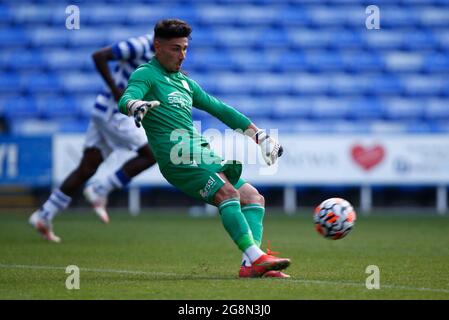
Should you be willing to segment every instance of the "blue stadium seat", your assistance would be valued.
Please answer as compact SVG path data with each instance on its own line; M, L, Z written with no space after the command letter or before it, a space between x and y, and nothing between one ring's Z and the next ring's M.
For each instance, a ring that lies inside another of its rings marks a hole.
M408 52L396 51L392 51L384 55L384 59L385 69L390 72L394 73L399 72L413 72L415 73L420 72L423 67L423 58L421 54L414 52L412 53Z
M339 53L335 52L331 52L323 51L314 52L310 51L310 52L306 54L305 58L308 69L314 72L321 72L334 71L343 70L344 66L343 60Z
M124 6L116 5L114 6L96 5L83 5L82 8L83 20L83 24L87 24L90 26L94 26L103 24L107 24L118 25L127 23L128 19L127 15L125 14L130 6Z
M274 99L273 106L272 117L279 120L285 119L300 118L304 119L310 117L312 110L314 107L314 103L313 99L301 97L282 96Z
M435 37L433 32L431 31L424 32L424 31L413 30L408 32L403 32L404 39L407 40L403 42L402 47L403 49L413 51L422 50L420 51L428 50L432 50L437 44ZM436 30L435 33L439 33Z
M3 25L7 25L11 24L14 20L14 16L11 12L10 8L7 6L3 4L0 4L0 24Z
M54 3L50 5L44 4L39 5L37 4L28 4L27 5L15 6L11 6L11 11L14 17L15 23L22 25L30 25L30 26L50 24L58 8L56 8ZM56 6L59 7L62 16L66 17L64 7L61 7L58 3Z
M235 23L240 26L257 26L259 25L268 26L277 24L279 20L280 11L277 7L273 6L268 10L264 7L252 5L250 6L246 5L238 9L238 14L236 14L237 19L236 19Z
M263 41L263 33L261 30L252 28L245 31L244 36L242 36L242 30L238 28L221 28L219 29L214 29L213 34L217 41L219 46L226 48L241 48L248 49L258 47L261 41Z
M447 18L449 15L449 8L445 7L441 8L437 7L429 7L431 6L420 9L419 15L420 23L428 27L449 27L449 21Z
M362 38L365 50L369 51L374 49L375 50L384 50L395 49L401 46L404 41L408 41L404 38L404 34L399 31L396 31L380 29L381 30L364 30L361 34L361 38Z
M251 118L256 117L270 117L272 113L272 109L273 103L271 99L267 98L262 99L246 95L242 95L240 96L232 96L224 97L223 100L226 103L235 108L247 116Z
M61 48L67 46L68 40L72 34L72 32L76 32L80 30L69 32L66 29L63 33L62 31L51 27L47 27L45 28L38 28L34 30L29 30L30 37L30 41L33 46L37 48L48 47L56 47Z
M243 74L235 73L217 73L214 78L217 84L220 84L215 87L215 91L219 94L227 95L246 94L253 92L254 88L254 77Z
M286 78L278 75L279 74L262 73L260 74L256 74L252 77L253 79L253 91L256 95L260 96L269 95L274 96L290 94L293 91L292 84L290 81L290 77Z
M104 82L97 73L85 73L79 72L77 73L73 72L71 73L67 73L60 76L61 83L63 89L66 93L78 95L82 93L85 94L98 94L102 92L105 86Z
M445 84L446 78L445 76L429 75L410 75L401 77L401 82L404 89L404 94L411 96L426 96L439 95L445 91Z
M367 51L349 51L342 54L342 58L345 70L349 72L361 73L364 72L371 72L375 71L379 72L383 71L384 67L384 63L379 53L374 53Z
M286 53L279 57L279 62L274 67L275 70L279 70L281 72L294 72L303 71L307 70L308 65L307 67L305 56L302 52L298 51L290 51Z
M342 119L349 116L350 110L349 106L345 100L332 98L317 98L314 102L314 106L311 111L311 117L318 119Z
M412 7L408 6L395 6L393 0L390 5L382 6L380 10L381 17L380 20L381 27L389 28L393 29L406 28L415 25L419 23L419 12Z
M91 113L97 96L96 94L81 94L83 95L73 96L73 99L76 106L76 114L81 118L90 118Z
M2 46L10 49L20 47L25 47L29 44L29 39L27 33L21 28L11 28L7 28L2 30L0 30L0 42Z
M51 94L53 95L36 96L36 103L39 113L42 118L75 118L77 115L76 103L72 97L66 95L62 96Z
M92 51L90 50L62 50L60 49L58 50L47 51L44 55L42 59L46 61L41 65L45 65L48 69L58 71L64 71L75 70L73 71L91 70L95 67L91 57Z
M30 98L26 96L20 96L17 95L13 96L8 96L1 100L0 104L2 104L3 114L8 118L13 120L15 119L34 118L38 116L38 109L34 99Z
M14 51L5 52L5 60L3 65L8 68L16 72L25 71L34 71L43 69L45 65L42 55L39 50L12 50Z
M342 29L335 31L333 37L329 38L329 43L328 45L331 50L340 50L345 49L343 50L357 49L362 47L363 43L359 33L353 31L353 30L350 31Z
M433 98L426 101L425 115L426 119L435 120L440 120L444 119L449 120L449 99L441 99Z
M336 27L334 26L341 27L346 22L348 14L347 9L343 8L340 8L332 6L323 6L319 5L321 6L317 6L311 7L308 11L308 15L310 18L310 25L317 27Z
M423 70L429 73L431 73L438 72L436 73L442 72L446 73L449 72L449 58L446 54L438 53L434 53L432 54L428 54L424 56L423 66Z
M283 27L287 27L292 28L309 26L312 21L308 12L305 8L299 8L296 6L286 6L281 12L279 17L279 21Z
M292 47L295 49L303 50L310 49L321 49L327 47L333 37L333 32L325 30L302 29L288 29L287 35Z
M384 109L382 103L376 98L348 98L346 102L349 108L348 118L357 120L358 121L382 119L384 115Z
M201 24L219 26L224 25L229 26L233 26L237 24L238 18L238 14L236 14L240 8L235 6L226 8L221 7L223 6L209 5L198 7L197 12L198 16L196 21Z
M327 94L330 88L330 81L327 77L323 77L318 75L305 73L300 73L291 79L292 83L292 89L294 94L302 95L315 94L313 95L323 94Z
M250 51L239 51L235 51L231 53L229 57L233 62L234 68L235 66L236 71L243 72L249 72L256 71L260 72L273 70L275 61L271 61L270 57L263 52L259 51L258 52Z
M103 46L109 45L106 35L107 33L107 29L99 28L100 27L95 28L91 27L92 28L82 28L78 30L71 32L68 38L68 45L76 49L83 47L87 47L100 48Z
M193 70L197 72L204 72L227 71L232 71L236 69L236 65L229 55L229 54L224 51L220 51L204 51L191 53L187 54L189 55L185 62L184 67L188 70Z
M424 117L425 105L423 99L416 99L394 98L384 99L381 101L383 105L384 109L384 114L387 119L398 120L404 120L421 119Z
M364 76L364 80L367 85L364 89L364 94L381 96L384 95L396 95L401 93L403 88L399 79L393 74L388 74L384 75L370 75Z
M22 89L20 78L18 74L10 72L6 73L0 73L0 94L4 94L19 93Z
M38 93L57 93L61 92L62 88L57 75L53 73L24 73L21 77L21 86L26 89L29 93L33 94Z

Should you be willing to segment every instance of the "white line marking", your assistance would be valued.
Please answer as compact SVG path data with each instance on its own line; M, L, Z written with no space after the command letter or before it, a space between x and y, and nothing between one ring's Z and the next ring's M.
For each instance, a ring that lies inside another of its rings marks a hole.
M105 273L128 274L138 275L157 276L182 277L194 278L208 280L238 280L233 278L221 278L196 275L191 275L174 273L156 272L126 270L112 269L90 268L80 268L80 271L91 272ZM331 285L338 285L353 286L365 288L365 284L363 283L340 281L314 280L292 279L280 281L287 284L291 282L308 284ZM0 268L9 269L31 269L54 270L64 270L67 268L65 267L38 265L0 264ZM381 288L415 291L425 291L432 292L449 293L449 289L440 289L421 287L415 287L396 285L381 284Z

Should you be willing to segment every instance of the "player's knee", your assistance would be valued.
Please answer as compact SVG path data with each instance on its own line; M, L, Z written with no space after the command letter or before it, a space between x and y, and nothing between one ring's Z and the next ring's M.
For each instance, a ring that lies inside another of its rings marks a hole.
M256 191L249 194L245 195L245 197L241 197L241 203L242 205L255 204L260 204L261 206L265 206L265 200L263 196L259 193Z
M218 205L222 202L229 199L240 199L240 194L231 184L227 183L216 193L214 199L215 199L215 203Z

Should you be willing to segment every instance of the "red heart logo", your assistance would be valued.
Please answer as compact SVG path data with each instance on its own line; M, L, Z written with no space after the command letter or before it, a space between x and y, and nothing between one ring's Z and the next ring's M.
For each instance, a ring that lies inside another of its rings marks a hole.
M379 145L375 145L371 147L365 147L361 145L354 145L351 150L352 156L355 162L360 165L363 169L367 170L371 169L377 165L383 160L385 153L384 148Z

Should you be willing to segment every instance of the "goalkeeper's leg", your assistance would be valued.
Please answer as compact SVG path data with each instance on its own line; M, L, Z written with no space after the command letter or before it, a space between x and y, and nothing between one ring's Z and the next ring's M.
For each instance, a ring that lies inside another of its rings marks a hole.
M290 263L290 259L279 258L269 255L262 251L254 238L247 220L242 212L240 202L240 194L229 181L223 173L219 173L220 177L226 182L214 195L214 203L218 206L223 225L228 233L239 248L248 258L252 266L252 277L259 277L271 270L280 270L286 268Z
M248 183L245 183L241 185L237 185L240 197L242 212L245 217L252 232L255 243L260 247L262 243L263 231L263 222L265 211L265 199L253 186ZM240 268L239 275L241 277L253 277L258 275L254 275L253 268L249 258L243 252L242 260L242 264ZM265 277L289 278L290 276L280 271L271 270L264 274ZM267 253L268 254L273 254L269 247Z

